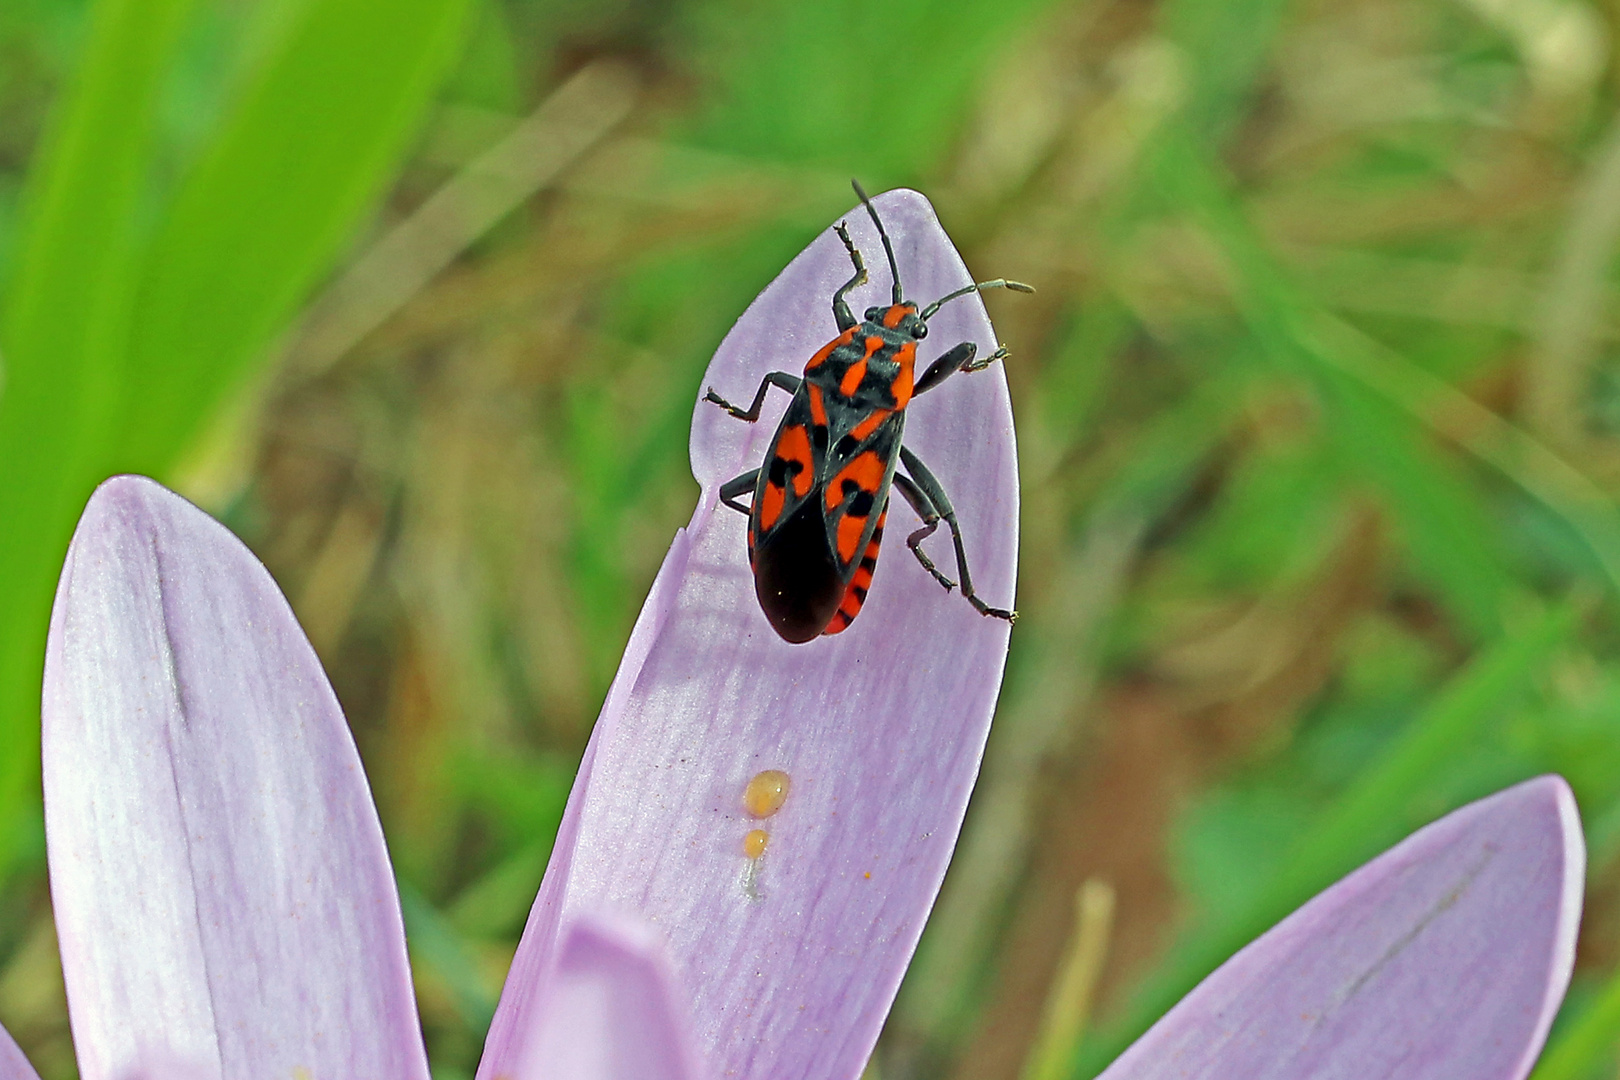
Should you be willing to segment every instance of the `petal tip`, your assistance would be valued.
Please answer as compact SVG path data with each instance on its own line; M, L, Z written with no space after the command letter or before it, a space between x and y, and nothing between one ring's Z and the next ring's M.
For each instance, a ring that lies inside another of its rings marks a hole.
M147 535L158 530L157 520L163 516L177 515L221 529L205 512L151 478L135 474L119 474L102 481L87 500L69 550L82 546L88 536Z
M481 1065L480 1074L532 1078L565 1075L583 1080L690 1080L698 1073L665 940L655 927L632 918L607 916L599 912L575 920L563 931L557 964L542 992L546 1003L529 1038L516 1047L502 1045Z

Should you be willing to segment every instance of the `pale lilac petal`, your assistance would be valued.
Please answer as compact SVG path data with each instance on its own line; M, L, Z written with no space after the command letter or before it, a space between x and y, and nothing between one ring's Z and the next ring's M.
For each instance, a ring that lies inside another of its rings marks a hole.
M633 920L596 919L572 924L564 934L555 969L544 991L539 1024L519 1064L509 1069L514 1080L688 1080L695 1075L680 1002L659 935Z
M38 1075L9 1033L4 1027L0 1027L0 1080L38 1080Z
M60 582L47 647L43 719L45 809L52 893L80 1074L86 1080L152 1080L263 1077L362 1080L425 1080L427 1073L392 874L369 790L345 720L317 659L268 573L239 541L201 511L149 480L121 476L98 488L79 523Z
M715 1077L839 1080L861 1072L938 889L977 772L1005 660L1009 627L976 614L958 593L945 593L919 568L902 543L916 519L898 499L891 508L889 537L865 610L844 634L793 647L776 638L757 606L747 565L742 517L715 504L720 483L759 465L787 396L773 390L759 424L749 426L699 402L692 432L692 463L703 492L693 521L677 538L644 607L580 771L559 840L495 1020L479 1077L492 1080L537 1024L535 990L554 961L558 925L600 911L633 911L666 933L676 980L687 1000L703 1073ZM1015 450L1005 376L999 366L956 377L912 404L905 438L944 483L959 512L977 585L990 604L1007 605L1013 597L1018 515ZM811 354L836 334L829 296L851 274L847 255L828 229L765 290L724 340L701 384L746 401L766 371L800 371ZM972 280L922 195L896 190L875 200L893 237L908 296L924 304ZM750 884L741 841L752 826L739 801L750 777L773 767L790 773L793 786L785 807L765 824L772 838ZM944 307L919 351L919 368L962 339L992 350L997 341L977 296ZM853 310L888 302L890 277L874 229L863 211L844 217L871 270L871 283L851 294ZM950 571L949 540L942 530L929 544Z
M1532 780L1470 805L1427 827L1322 893L1233 958L1186 997L1103 1074L1102 1080L1519 1080L1530 1072L1570 979L1581 903L1585 857L1576 805L1563 779L1548 776Z

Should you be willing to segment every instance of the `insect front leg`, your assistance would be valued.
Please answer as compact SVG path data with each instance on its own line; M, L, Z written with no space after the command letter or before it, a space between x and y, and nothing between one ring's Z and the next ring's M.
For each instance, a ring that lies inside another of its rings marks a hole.
M867 271L859 251L853 244L844 224L840 223L835 229L851 258L855 271L854 275L835 292L833 298L833 309L839 332L846 331L858 324L849 308L846 297L853 288L866 283L868 279Z
M1014 622L1017 617L1016 611L991 607L978 597L973 586L961 533L955 512L942 486L915 454L902 446L900 452L902 462L915 483L915 488L931 505L937 519L930 524L927 514L919 510L919 514L924 518L924 529L919 530L908 539L908 544L938 580L941 576L911 540L915 539L918 543L936 527L939 519L944 520L950 529L953 541L958 574L963 595L980 614ZM908 486L899 484L900 476L896 473L896 483L909 502Z
M760 470L755 469L723 484L719 490L719 500L727 506L746 516L751 515L751 508L736 501L739 496L750 493L755 490Z
M746 411L721 398L712 387L708 388L704 400L719 405L734 417L751 422L757 421L764 400L771 385L775 385L792 394L797 392L801 383L801 378L785 372L770 372L762 379L751 405Z
M998 360L1004 359L1009 353L1005 346L998 347L990 356L976 361L977 347L974 342L962 342L949 350L934 361L917 381L913 392L914 396L936 386L957 371L974 372L982 370Z

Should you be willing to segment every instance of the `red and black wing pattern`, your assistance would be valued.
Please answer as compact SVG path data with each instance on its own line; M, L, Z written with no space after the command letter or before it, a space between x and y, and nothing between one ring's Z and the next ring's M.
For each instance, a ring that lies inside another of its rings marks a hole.
M870 588L881 545L886 517L887 504L885 500L885 508L879 515L865 553L857 566L838 609L834 613L831 621L823 632L826 636L836 634L848 627L859 613Z
M871 584L881 544L888 502L888 491L897 458L903 427L903 412L869 413L850 433L839 439L828 459L823 499L828 541L842 577L848 584L824 634L835 634L846 628L859 613Z
M808 641L819 635L831 619L847 586L829 545L818 490L825 457L825 427L814 422L808 395L802 385L786 409L756 484L748 531L749 559L754 571L756 595L769 621L783 638L794 643Z
M755 573L756 594L772 626L790 642L843 630L860 610L875 564L888 488L898 455L903 425L903 411L864 408L831 389L824 390L813 377L806 380L787 408L756 486L748 533L750 561Z
M823 456L813 441L813 425L805 393L801 390L792 399L780 423L768 457L757 482L748 531L749 552L752 563L757 544L768 539L773 531L811 497L816 487Z

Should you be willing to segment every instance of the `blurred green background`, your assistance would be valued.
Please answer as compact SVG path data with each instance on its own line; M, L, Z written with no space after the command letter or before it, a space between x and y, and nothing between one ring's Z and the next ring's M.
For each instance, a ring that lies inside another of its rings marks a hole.
M1615 0L1045 0L802 4L793 0L5 0L0 12L0 1016L49 1080L74 1075L46 889L38 784L38 677L49 604L68 534L93 484L115 470L155 474L227 521L271 566L329 669L364 754L400 877L430 1051L440 1080L469 1077L588 731L653 572L696 498L685 449L698 376L731 321L780 267L850 202L848 179L927 192L976 273L1035 282L1037 297L988 299L1008 344L1023 472L1022 598L1001 709L956 864L870 1071L889 1080L1083 1080L1223 957L1338 875L1453 806L1545 770L1569 777L1585 815L1592 860L1575 982L1538 1080L1614 1077L1620 1032L1620 375L1620 78Z

